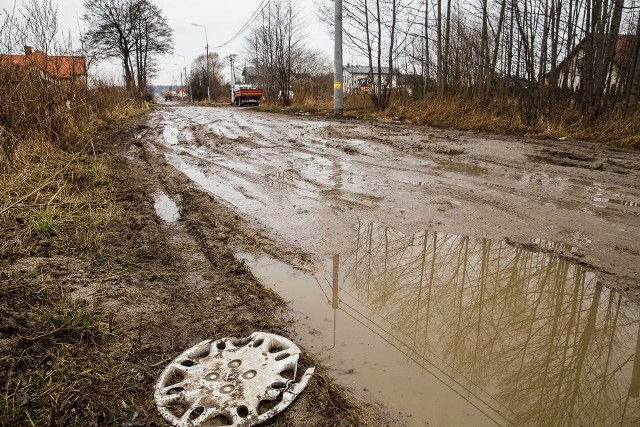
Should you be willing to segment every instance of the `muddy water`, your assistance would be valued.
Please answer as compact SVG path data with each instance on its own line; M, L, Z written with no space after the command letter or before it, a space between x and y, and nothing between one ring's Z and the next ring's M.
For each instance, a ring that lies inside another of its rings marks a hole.
M313 350L334 370L333 378L403 413L408 425L469 425L640 424L638 417L638 371L633 365L638 339L638 311L598 284L594 274L559 257L561 253L597 267L606 283L628 290L638 286L640 243L640 157L634 152L620 152L582 145L567 149L590 152L591 164L567 166L564 161L549 162L545 143L527 143L368 122L307 119L256 113L238 109L181 107L160 109L151 116L152 148L162 153L166 161L283 247L327 262L312 276L271 259L246 255L255 273L293 303L297 315L298 343ZM501 241L502 236L544 249L544 254L514 248ZM427 229L489 238L481 240L433 232L412 234ZM338 254L338 280L333 280L333 254ZM398 231L378 225L370 226L369 221L393 226ZM332 290L338 289L337 305Z
M235 209L240 215L272 232L270 236L283 244L316 257L343 250L348 243L349 226L359 218L388 224L408 233L418 229L433 228L458 234L496 238L507 237L518 242L530 242L534 239L562 243L587 262L608 273L602 279L624 289L635 283L640 272L640 193L636 184L640 178L640 156L636 153L581 146L576 148L576 153L591 150L592 164L586 168L559 166L530 159L551 155L544 144L493 139L430 129L365 122L289 117L228 108L177 107L159 109L151 114L149 135L168 162L210 193Z
M169 223L173 223L177 221L180 217L179 210L177 205L165 192L159 191L154 194L154 208L158 217L165 222Z
M351 250L329 257L316 274L305 274L268 257L241 254L261 281L291 301L299 341L331 368L336 380L401 412L401 419L411 426L438 425L640 425L640 359L634 356L640 349L640 314L638 308L601 286L593 273L558 256L510 246L504 242L425 231L408 236L381 225L358 223Z

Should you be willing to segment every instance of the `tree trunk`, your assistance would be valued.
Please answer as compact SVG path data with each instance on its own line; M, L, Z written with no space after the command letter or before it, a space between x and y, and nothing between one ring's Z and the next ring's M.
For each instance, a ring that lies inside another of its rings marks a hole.
M633 51L631 69L629 75L628 93L627 100L625 107L625 111L628 113L634 110L640 98L640 13L638 19L638 23L636 27L636 34Z
M426 100L428 88L430 69L429 71L430 64L429 41L428 15L428 1L425 1L425 18L424 22L425 40L424 46L425 52L423 59L424 68L423 75L424 80L423 85L423 100Z
M378 35L377 54L377 65L378 69L377 76L377 86L376 91L378 92L377 96L378 104L375 106L380 109L380 105L384 103L383 98L384 98L382 84L382 70L381 66L382 62L382 19L380 7L380 0L376 0L376 18Z
M478 95L486 92L487 78L487 73L489 65L488 32L488 23L487 0L482 0L482 20L480 66L478 75L477 90Z
M390 41L388 55L388 67L389 67L386 86L389 86L387 91L385 87L385 92L383 98L382 109L384 109L388 106L391 94L391 90L393 89L394 63L393 57L394 53L395 33L397 18L397 0L392 0L392 19L390 31Z
M624 7L624 0L615 0L613 3L613 13L611 19L611 23L609 31L605 31L604 39L607 45L603 45L603 58L596 72L596 77L594 87L594 97L595 107L594 112L595 116L599 115L606 103L605 96L605 89L607 78L611 73L618 39L619 31L622 15L622 11Z
M487 85L487 89L485 93L485 98L484 102L487 103L495 85L495 77L498 55L499 50L500 46L500 40L504 21L506 6L506 0L502 0L501 8L495 40L493 54L489 72L489 81Z
M442 6L441 4L442 0L438 0L437 3L437 72L437 93L439 97L443 97L444 93L444 85L443 62L443 44L442 21Z
M451 0L447 0L447 6L446 25L444 37L444 44L443 61L442 74L443 94L447 93L449 86L449 71L450 49L450 32L451 10Z
M368 4L367 0L365 0L364 4L365 8L365 27L367 48L368 58L369 71L368 78L368 83L370 86L370 95L373 103L376 107L378 104L378 100L374 86L373 63L373 47L371 41L371 37L369 29L369 13Z

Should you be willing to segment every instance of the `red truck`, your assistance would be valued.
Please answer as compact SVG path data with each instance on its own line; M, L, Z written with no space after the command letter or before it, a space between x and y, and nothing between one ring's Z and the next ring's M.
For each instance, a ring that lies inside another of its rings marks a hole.
M263 95L263 89L254 85L246 84L237 84L233 86L232 95L232 101L235 106L252 105L259 105L261 99Z

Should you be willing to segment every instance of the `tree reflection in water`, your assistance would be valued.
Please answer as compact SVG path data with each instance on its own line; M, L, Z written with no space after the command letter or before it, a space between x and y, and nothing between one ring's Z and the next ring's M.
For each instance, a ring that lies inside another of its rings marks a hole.
M389 337L390 341L418 364L429 370L469 400L481 401L515 425L640 425L640 358L634 357L640 350L638 308L623 301L620 296L603 288L592 272L557 255L512 246L503 241L477 239L427 231L407 236L380 225L358 223L356 244L351 252L333 261L340 266L340 303L334 293L332 305ZM347 303L349 294L369 309L369 314L359 312ZM333 291L339 282L334 270Z

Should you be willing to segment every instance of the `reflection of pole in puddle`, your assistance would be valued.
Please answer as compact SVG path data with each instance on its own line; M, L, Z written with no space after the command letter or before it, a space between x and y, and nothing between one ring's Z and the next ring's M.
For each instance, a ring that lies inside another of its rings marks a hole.
M335 348L336 342L336 323L337 312L339 300L339 282L338 278L339 274L339 255L337 254L333 256L333 270L332 293L332 299L331 303L333 311L333 346L325 350L330 350Z
M637 398L640 397L640 330L637 338L636 349L634 357L634 361L632 374L630 388L628 393L629 397Z

